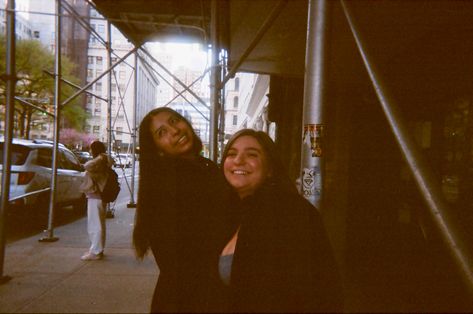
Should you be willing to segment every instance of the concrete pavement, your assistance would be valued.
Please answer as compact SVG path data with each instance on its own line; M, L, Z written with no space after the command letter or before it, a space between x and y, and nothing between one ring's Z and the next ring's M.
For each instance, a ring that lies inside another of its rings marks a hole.
M152 257L148 256L141 262L136 260L132 249L131 238L135 210L126 207L126 202L116 205L115 218L107 220L107 240L104 259L99 261L81 261L80 257L88 250L89 244L86 228L86 217L54 229L54 235L59 237L59 241L50 243L37 242L44 235L40 234L8 244L5 250L5 261L3 274L12 277L10 281L0 286L0 313L148 313L153 291L159 272Z

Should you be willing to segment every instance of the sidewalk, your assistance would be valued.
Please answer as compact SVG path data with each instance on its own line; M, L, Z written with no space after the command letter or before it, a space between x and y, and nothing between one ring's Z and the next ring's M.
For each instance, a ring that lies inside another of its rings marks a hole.
M116 206L115 218L107 219L107 241L104 260L84 262L80 260L81 255L88 250L89 245L85 217L53 230L59 241L51 243L38 242L42 234L8 244L5 251L4 275L12 277L10 281L0 286L0 313L144 313L148 312L158 272L154 259L148 255L143 262L137 261L134 256L131 241L135 209L129 209L124 202Z

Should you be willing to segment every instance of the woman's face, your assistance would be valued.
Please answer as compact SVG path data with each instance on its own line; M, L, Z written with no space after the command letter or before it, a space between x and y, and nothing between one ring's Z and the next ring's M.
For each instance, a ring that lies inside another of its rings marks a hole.
M254 137L250 136L242 136L235 140L229 150L223 165L224 173L225 176L230 185L235 189L241 198L243 198L254 193L264 182L270 174L267 158L262 147Z
M184 157L192 155L192 150L194 143L194 138L192 129L183 119L171 112L162 111L151 118L150 130L155 144L164 154L172 156L180 156Z

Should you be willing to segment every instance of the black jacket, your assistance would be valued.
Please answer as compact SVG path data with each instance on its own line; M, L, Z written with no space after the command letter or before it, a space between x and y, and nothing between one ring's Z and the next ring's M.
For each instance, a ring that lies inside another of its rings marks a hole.
M150 245L160 271L151 307L151 312L217 312L222 310L220 302L224 299L219 295L218 259L222 247L229 239L233 230L229 223L229 203L233 194L216 165L208 159L200 158L196 161L180 160L171 160L143 174L148 178L140 205L147 208L147 230L149 230Z
M230 312L338 312L342 310L342 291L339 275L332 251L318 212L310 203L297 193L269 186L265 186L254 195L241 201L240 206L242 218L233 261L230 288Z

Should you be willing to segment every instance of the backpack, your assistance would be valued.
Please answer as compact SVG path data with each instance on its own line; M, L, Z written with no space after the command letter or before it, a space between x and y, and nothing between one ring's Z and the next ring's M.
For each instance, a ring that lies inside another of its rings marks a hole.
M110 168L108 168L108 176L103 190L101 193L101 197L103 202L109 203L115 201L120 191L120 184L118 180L118 176L116 172Z

